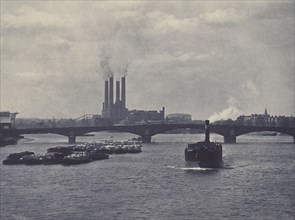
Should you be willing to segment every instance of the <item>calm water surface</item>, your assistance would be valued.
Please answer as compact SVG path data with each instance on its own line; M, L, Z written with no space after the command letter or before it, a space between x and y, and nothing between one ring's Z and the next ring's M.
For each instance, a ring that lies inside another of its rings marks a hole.
M143 144L143 152L139 154L111 155L109 160L97 161L91 163L73 166L51 165L38 165L34 166L18 165L1 165L1 220L12 219L42 219L46 220L59 219L71 220L114 219L182 219L264 219L268 220L275 219L294 220L294 146L292 137L279 135L274 137L246 135L237 138L238 144L223 144L224 162L224 168L216 169L203 169L195 167L187 168L184 159L184 149L188 142L203 140L203 134L182 134L172 135L164 134L153 137L154 144ZM37 153L45 153L47 148L59 145L67 145L66 137L55 135L27 135L25 139L19 141L18 145L4 147L0 149L0 160L4 160L8 154L25 150L33 151ZM123 140L134 136L126 133L105 133L101 132L92 137L77 137L79 142L111 138ZM211 140L222 141L221 136L212 134Z

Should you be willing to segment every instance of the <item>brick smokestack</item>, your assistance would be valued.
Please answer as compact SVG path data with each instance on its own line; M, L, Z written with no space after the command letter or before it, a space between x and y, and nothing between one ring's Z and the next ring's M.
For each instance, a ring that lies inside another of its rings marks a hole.
M105 80L105 95L104 106L104 110L108 109L108 101L109 103L108 96L108 82L109 81Z
M116 102L119 102L120 100L120 81L116 81Z
M109 107L111 110L113 103L113 77L110 77L109 81L110 83L109 97L110 95L109 100Z
M121 90L121 98L122 104L125 109L126 105L126 84L125 77L122 77L121 80L122 87Z

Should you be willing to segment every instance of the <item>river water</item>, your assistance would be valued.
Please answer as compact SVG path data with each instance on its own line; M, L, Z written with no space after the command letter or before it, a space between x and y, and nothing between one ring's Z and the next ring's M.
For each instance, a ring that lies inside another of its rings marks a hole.
M143 152L139 154L111 155L110 159L72 166L52 165L37 165L33 166L19 165L1 165L1 220L12 219L72 220L123 219L210 219L214 220L223 219L264 219L268 220L275 219L294 220L294 147L293 138L289 136L268 136L246 135L238 137L236 144L223 144L224 168L216 169L203 169L196 167L187 167L184 158L184 149L188 142L203 140L203 134L162 134L152 137L152 144L143 144ZM67 138L60 135L28 135L16 145L7 146L0 149L0 160L4 160L8 154L25 150L33 151L37 153L45 153L47 148L60 145L67 145ZM116 140L124 140L134 136L127 133L115 133L101 132L92 137L77 137L78 142L106 139L112 137ZM211 134L211 140L222 141L222 136Z

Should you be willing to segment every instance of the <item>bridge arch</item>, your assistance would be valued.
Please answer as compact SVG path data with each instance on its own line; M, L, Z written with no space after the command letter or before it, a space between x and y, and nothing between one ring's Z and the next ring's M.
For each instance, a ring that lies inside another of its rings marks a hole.
M261 138L266 137L264 138L268 137L268 138L281 136L282 135L287 136L292 138L293 136L293 141L295 144L295 137L294 135L287 132L282 132L270 131L266 129L267 130L261 131L254 131L241 134L237 135L237 137L245 136L247 135ZM279 140L278 138L277 140Z

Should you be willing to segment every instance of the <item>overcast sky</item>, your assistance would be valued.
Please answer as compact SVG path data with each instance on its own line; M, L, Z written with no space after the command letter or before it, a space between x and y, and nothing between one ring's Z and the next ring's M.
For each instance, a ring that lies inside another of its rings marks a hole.
M1 110L16 111L20 112L19 117L63 118L78 117L86 113L101 114L104 88L104 72L99 62L107 56L116 79L122 75L122 70L129 62L127 78L127 105L128 109L159 110L165 105L166 113L189 113L196 119L235 118L241 114L263 113L266 106L270 115L294 115L294 1L288 1L226 1L220 2L208 1L170 1L157 2L121 1L87 2L71 1L60 2L54 1L19 1L5 2L1 1Z

